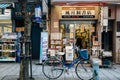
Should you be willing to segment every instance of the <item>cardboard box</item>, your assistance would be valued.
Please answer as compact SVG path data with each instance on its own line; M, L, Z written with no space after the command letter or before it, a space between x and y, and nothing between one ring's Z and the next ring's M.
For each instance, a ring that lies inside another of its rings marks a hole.
M49 49L48 52L49 55L50 53L50 56L55 56L56 51L53 49Z
M66 46L66 56L65 54L66 58L66 61L73 61L73 56L74 50L72 46Z

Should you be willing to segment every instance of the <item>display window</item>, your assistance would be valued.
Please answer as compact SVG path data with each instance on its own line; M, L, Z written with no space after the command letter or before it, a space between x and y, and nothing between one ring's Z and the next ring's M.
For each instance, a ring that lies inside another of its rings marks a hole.
M67 41L65 44L63 41L64 45L66 44L73 43L74 46L76 46L76 42L79 37L81 39L81 43L83 44L78 43L80 44L80 48L85 49L90 49L92 46L92 37L96 31L96 26L93 24L96 24L96 21L60 21L60 32L62 33L63 37L63 39L67 39Z

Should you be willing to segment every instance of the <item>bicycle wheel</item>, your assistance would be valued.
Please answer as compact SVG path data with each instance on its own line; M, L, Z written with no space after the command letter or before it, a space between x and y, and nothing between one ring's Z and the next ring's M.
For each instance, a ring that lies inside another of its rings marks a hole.
M43 63L42 67L42 71L45 76L50 79L55 79L59 78L62 74L64 69L63 70L63 66L61 62L61 61L55 58L51 58L47 60Z
M76 66L75 70L76 74L79 78L79 79L84 80L89 80L93 79L93 73L91 65L88 61L80 61Z

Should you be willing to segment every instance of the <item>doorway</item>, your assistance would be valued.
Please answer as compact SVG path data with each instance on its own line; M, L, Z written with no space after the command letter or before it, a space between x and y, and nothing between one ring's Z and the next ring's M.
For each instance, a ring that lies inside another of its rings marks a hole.
M106 51L113 51L113 32L114 20L109 20L108 23L107 31L103 31L102 34L102 41L101 39L102 43L101 46L102 44L102 49L104 49Z

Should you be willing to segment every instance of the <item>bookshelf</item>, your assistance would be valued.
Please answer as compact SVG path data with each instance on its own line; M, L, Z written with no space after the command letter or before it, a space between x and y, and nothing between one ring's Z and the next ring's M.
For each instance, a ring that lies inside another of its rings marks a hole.
M0 61L16 61L16 47L17 35L15 33L11 33L9 34L3 34L1 39L0 42Z
M62 33L51 33L50 46L50 48L56 48L60 51L62 51L63 46Z

